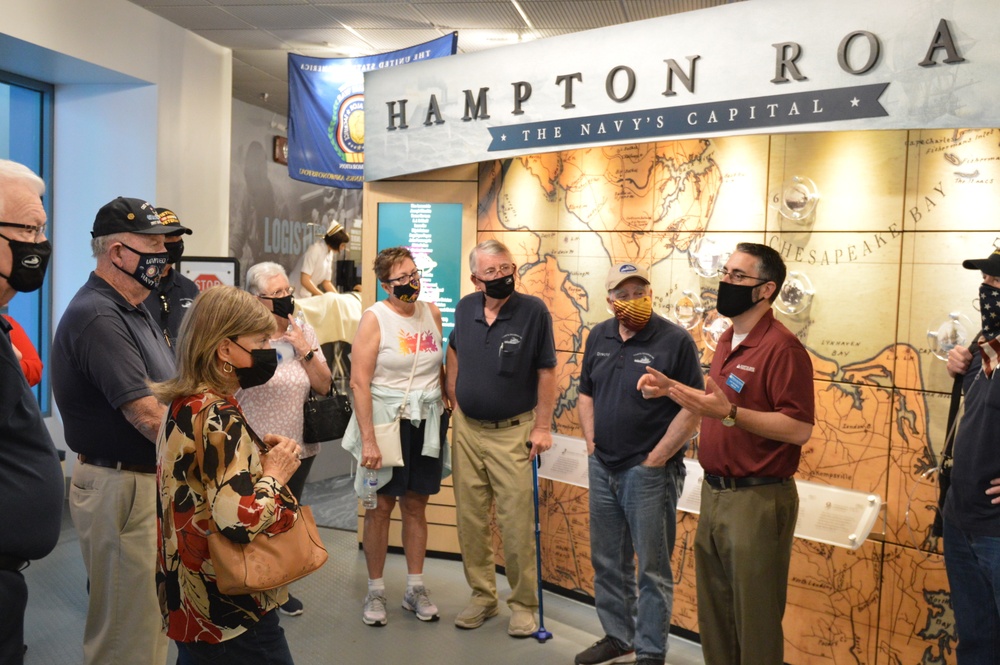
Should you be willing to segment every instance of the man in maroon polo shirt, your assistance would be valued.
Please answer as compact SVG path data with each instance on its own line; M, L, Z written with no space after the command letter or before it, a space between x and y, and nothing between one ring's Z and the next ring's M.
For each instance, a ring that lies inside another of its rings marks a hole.
M798 496L792 477L797 470L802 445L809 440L814 422L814 396L811 361L804 347L786 327L776 320L770 308L785 278L786 268L778 252L764 245L741 242L720 273L717 311L734 322L719 341L703 393L649 369L637 386L648 399L666 394L683 407L703 417L698 458L706 473L701 490L701 511L695 544L699 628L706 665L781 665L783 661L783 616L793 533L798 511Z

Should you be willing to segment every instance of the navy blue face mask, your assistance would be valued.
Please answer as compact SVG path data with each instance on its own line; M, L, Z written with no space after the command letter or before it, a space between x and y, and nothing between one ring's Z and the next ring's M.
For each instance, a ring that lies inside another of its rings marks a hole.
M120 271L132 277L146 288L151 291L157 286L164 268L168 260L168 252L140 252L123 243L122 246L139 256L138 264L134 271L130 273L119 266L115 265Z

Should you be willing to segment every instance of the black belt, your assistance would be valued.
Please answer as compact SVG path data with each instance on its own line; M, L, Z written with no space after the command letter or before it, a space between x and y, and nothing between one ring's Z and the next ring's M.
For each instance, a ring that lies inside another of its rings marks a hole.
M705 474L704 479L714 490L734 490L745 488L783 483L788 482L789 478L765 477L745 477L739 478L725 477L708 474Z
M157 470L156 465L136 464L129 463L93 457L79 453L78 459L81 463L88 464L104 468L147 474L155 474Z
M0 554L0 570L11 571L19 571L24 569L27 565L28 561L22 558Z

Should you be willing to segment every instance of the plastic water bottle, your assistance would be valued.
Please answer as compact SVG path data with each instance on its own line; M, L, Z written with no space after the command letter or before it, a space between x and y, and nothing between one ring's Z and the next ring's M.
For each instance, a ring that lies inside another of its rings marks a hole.
M366 468L364 475L363 484L362 504L365 509L375 509L377 506L377 497L378 475L376 469Z

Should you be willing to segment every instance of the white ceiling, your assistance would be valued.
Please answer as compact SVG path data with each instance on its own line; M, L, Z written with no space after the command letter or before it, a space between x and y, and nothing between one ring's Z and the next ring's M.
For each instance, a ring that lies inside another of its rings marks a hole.
M140 6L211 41L233 49L233 97L287 116L287 52L317 57L336 57L370 55L412 46L458 31L458 53L476 52L526 39L547 37L726 4L739 0L412 0L130 0Z

